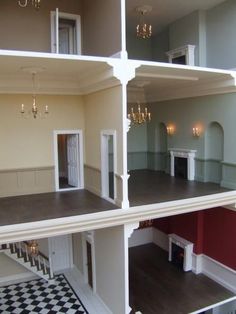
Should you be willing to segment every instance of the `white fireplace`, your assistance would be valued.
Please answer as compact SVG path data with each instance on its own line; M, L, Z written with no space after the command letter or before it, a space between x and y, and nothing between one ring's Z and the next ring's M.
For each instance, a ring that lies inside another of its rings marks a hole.
M172 261L173 256L172 255L172 249L173 244L182 248L183 248L184 252L183 265L183 269L184 271L188 271L192 270L192 259L193 247L193 243L188 241L185 239L175 234L169 234L169 255L168 260L171 261Z
M193 181L195 176L195 160L196 150L182 149L174 148L170 148L169 150L171 159L170 162L171 163L170 168L170 172L171 176L175 176L175 158L177 157L182 158L186 158L187 160L187 179L191 181Z

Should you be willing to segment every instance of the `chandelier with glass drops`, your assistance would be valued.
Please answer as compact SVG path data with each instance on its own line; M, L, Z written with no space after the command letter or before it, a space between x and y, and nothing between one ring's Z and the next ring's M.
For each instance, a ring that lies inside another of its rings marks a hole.
M141 124L146 122L150 122L151 120L151 114L148 110L146 106L143 112L141 109L141 105L139 104L138 103L137 111L135 112L133 107L132 106L131 111L128 115L128 119L131 121L131 124Z
M139 15L139 22L136 27L136 34L138 38L143 39L147 39L151 37L152 33L152 25L145 22L145 15L152 11L152 7L148 5L146 5L136 8L136 10Z

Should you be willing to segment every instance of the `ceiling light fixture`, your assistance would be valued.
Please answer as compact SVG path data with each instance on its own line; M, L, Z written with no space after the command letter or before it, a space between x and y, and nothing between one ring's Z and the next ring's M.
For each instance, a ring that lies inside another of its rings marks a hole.
M151 120L151 113L149 112L148 111L147 107L145 107L144 111L141 111L141 106L138 102L138 107L137 112L134 112L134 108L132 106L131 111L128 115L128 118L131 122L131 124L141 124L146 122L150 122Z
M137 6L136 11L139 15L139 22L136 27L136 34L138 38L143 39L147 39L151 37L152 33L152 25L145 22L144 20L144 16L152 11L152 7L148 5L143 5L145 6L138 7Z
M37 256L39 252L39 245L36 240L33 240L29 242L28 245L29 251L32 256Z
M18 5L23 8L27 7L30 2L31 4L37 11L40 7L41 0L18 0Z
M26 111L25 109L25 105L23 104L22 103L20 112L22 116L22 117L27 118L31 116L32 115L35 120L38 117L42 118L46 118L49 113L48 106L47 104L45 107L44 112L40 112L37 105L36 100L36 90L35 79L37 71L41 71L44 69L38 68L23 68L23 70L31 73L32 75L32 80L33 96L32 94L33 101L31 110Z

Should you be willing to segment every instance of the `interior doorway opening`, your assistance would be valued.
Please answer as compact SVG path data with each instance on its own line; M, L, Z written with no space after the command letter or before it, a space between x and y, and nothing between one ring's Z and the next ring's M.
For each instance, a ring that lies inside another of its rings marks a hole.
M70 54L74 54L81 55L81 19L79 15L72 14L63 12L59 12L58 7L56 10L51 12L51 50L53 53Z
M116 198L116 183L115 179L116 167L116 135L115 131L111 130L105 130L107 131L102 131L101 136L101 159L102 181L102 197L114 202Z
M55 131L54 137L55 169L55 177L56 191L69 190L78 189L82 189L84 186L83 163L83 152L82 135L82 131L78 130L79 131Z

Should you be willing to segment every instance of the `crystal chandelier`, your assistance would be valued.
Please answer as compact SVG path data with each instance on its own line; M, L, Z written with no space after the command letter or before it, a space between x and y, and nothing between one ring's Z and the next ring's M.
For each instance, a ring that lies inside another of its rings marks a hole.
M138 106L138 108L136 112L134 112L134 108L132 106L131 111L128 115L128 119L131 121L131 124L141 124L146 122L150 122L151 120L151 113L149 112L148 111L147 107L145 107L144 111L141 111L141 107L139 103Z
M147 39L151 37L152 33L152 25L150 24L145 23L144 18L144 17L147 13L151 12L152 8L151 6L146 5L136 8L136 10L140 16L140 18L139 22L136 27L136 34L138 38L143 39Z
M27 118L31 116L32 115L35 120L38 117L42 118L46 118L49 113L48 107L46 104L44 111L45 112L40 112L36 103L36 99L35 84L35 80L36 72L32 72L32 76L33 92L33 96L32 94L33 101L31 110L26 111L25 109L25 105L23 104L21 105L21 109L20 114L21 112L22 117Z
M41 0L30 0L32 1L28 0L18 0L18 4L19 6L24 8L27 7L30 2L31 2L32 6L36 9L38 10L40 8L40 4Z
M39 251L39 246L36 240L33 240L29 242L28 247L31 255L36 256L38 255Z

